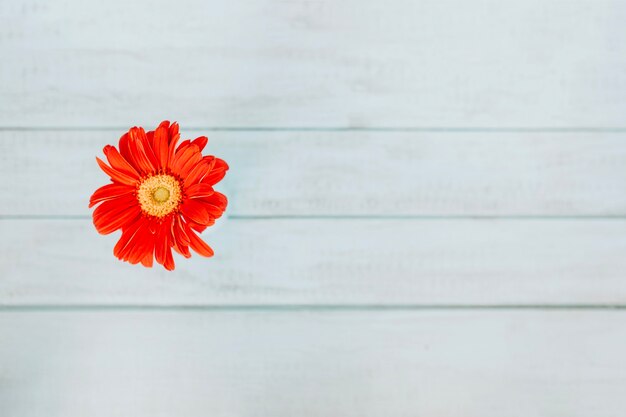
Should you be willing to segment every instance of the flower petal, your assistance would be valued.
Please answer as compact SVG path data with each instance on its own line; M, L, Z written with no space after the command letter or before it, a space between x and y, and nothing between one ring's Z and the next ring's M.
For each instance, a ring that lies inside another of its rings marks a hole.
M178 216L174 216L172 221L171 232L170 236L173 249L180 254L187 258L192 257L188 247L189 239L184 230L183 222L182 218Z
M198 183L186 188L186 192L189 198L205 198L211 196L215 192L212 186L208 184L202 183Z
M155 131L154 136L154 147L155 153L158 159L159 164L159 168L166 168L167 166L169 154L169 122L164 120Z
M154 168L154 170L157 170L159 166L159 160L155 152L154 147L154 131L150 131L145 133L145 139L141 140L141 143L146 154L151 164Z
M174 238L174 242L179 246L189 246L189 239L185 231L184 224L182 218L176 216L173 221L172 230Z
M167 270L171 271L175 269L175 263L172 254L171 248L168 247L166 251L166 257L165 262L163 265Z
M173 247L173 248L176 252L180 254L186 258L190 258L191 256L191 254L188 246L180 246L176 244Z
M223 194L219 192L215 192L208 197L204 197L203 200L208 202L213 205L218 207L221 211L225 210L228 204L228 200L226 196Z
M169 143L171 143L175 140L177 141L180 136L179 131L179 126L177 122L174 122L169 125ZM164 121L161 123L169 123L169 121Z
M93 217L93 222L97 230L101 234L108 234L119 229L135 220L141 213L139 207L135 204L122 198L106 201L101 204L94 210Z
M115 147L110 145L106 145L103 150L104 153L108 161L112 168L118 171L126 174L136 179L139 179L140 175L135 169L118 151Z
M171 226L171 216L165 222L159 225L157 233L155 237L155 255L156 261L160 264L164 265L166 261L166 253L170 246L169 241L169 237Z
M112 183L113 184L108 184L97 189L90 198L89 208L101 202L118 198L133 193L134 188L127 185L118 184Z
M226 172L229 168L228 164L223 160L219 158L215 158L215 164L209 173L204 176L200 181L208 184L213 185L219 182L225 176Z
M174 162L171 168L174 173L178 174L182 177L185 177L186 175L193 166L202 159L202 157L198 147L195 145L189 145L184 148L181 152L177 152Z
M214 192L214 193L207 197L198 198L193 200L201 203L206 210L209 214L211 218L220 218L225 210L227 206L227 200L226 196L218 192Z
M143 259L142 257L142 259L141 262L143 266L150 268L153 266L153 256L152 252L147 252Z
M190 245L193 250L202 256L209 257L213 257L214 253L211 247L207 244L200 238L187 226L186 232L190 239Z
M176 157L177 148L176 147L178 142L180 138L180 134L178 132L178 125L179 124L175 123L170 126L169 138L168 155L168 162L166 166L171 167Z
M129 147L132 158L133 157L141 175L151 174L156 168L147 154L146 148L147 144L147 137L143 128L138 127L134 127L129 130Z
M136 163L131 153L129 141L130 141L128 132L120 137L118 144L119 151L122 156L135 170L139 174L140 168Z
M205 225L201 225L196 223L192 221L188 221L189 226L194 230L200 233L204 232L209 226L211 226L215 223L215 219L211 219L211 221Z
M201 136L190 142L193 144L197 146L201 152L205 147L208 142L208 138L205 136Z
M187 187L197 183L201 178L210 172L213 167L215 163L215 158L212 156L205 156L193 167L191 168L189 172L185 177L184 182L184 186Z
M137 264L144 258L154 250L154 243L153 236L148 229L147 222L143 222L140 227L129 242L128 247L130 249L125 259L132 264Z
M181 204L181 211L184 216L199 224L207 224L210 220L210 216L208 211L205 207L205 205L200 203L195 200L188 199Z
M191 144L191 140L187 139L185 140L183 140L176 149L175 152L175 154L177 157Z
M112 181L122 184L130 185L131 186L136 186L137 180L129 175L118 171L110 167L100 159L96 157L97 162L101 169L110 177Z
M129 243L133 237L137 232L141 226L145 223L145 218L139 217L136 221L123 228L122 235L119 240L116 244L113 252L116 257L121 260L127 260L126 256L130 250Z

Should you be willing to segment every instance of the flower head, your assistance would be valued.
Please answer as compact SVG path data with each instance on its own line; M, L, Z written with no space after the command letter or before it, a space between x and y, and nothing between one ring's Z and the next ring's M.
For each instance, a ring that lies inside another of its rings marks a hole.
M191 255L190 248L202 256L211 257L214 251L195 233L201 233L222 215L227 205L227 197L212 188L225 176L228 165L221 159L201 153L209 140L204 136L180 142L179 125L165 120L153 131L146 132L140 127L133 127L119 139L118 148L108 145L103 148L108 164L96 157L100 167L113 182L97 189L91 197L89 207L97 206L93 213L93 223L100 234L108 234L121 229L122 234L113 251L118 259L135 264L139 263L151 268L154 259L168 270L173 270L175 266L171 248L188 259Z

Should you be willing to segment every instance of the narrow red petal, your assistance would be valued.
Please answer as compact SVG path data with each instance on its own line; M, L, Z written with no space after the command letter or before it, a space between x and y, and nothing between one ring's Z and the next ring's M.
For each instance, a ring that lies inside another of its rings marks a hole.
M201 136L192 141L192 144L198 146L199 150L202 151L205 147L208 142L208 138L205 136Z
M135 161L141 175L145 175L151 173L157 168L153 165L148 156L145 149L144 144L147 144L147 138L144 129L139 127L134 127L129 130L129 146L131 154Z
M159 167L159 160L156 154L154 147L154 132L153 131L147 132L145 138L141 142L144 151L154 171L156 171Z
M170 124L169 129L169 133L170 143L176 139L177 141L180 136L179 131L179 126L177 122L174 122ZM161 123L169 123L169 121L165 121Z
M199 224L207 224L210 220L210 216L208 211L204 204L202 204L194 200L189 199L185 201L181 204L181 211L184 216Z
M217 183L222 180L226 173L229 168L227 164L224 160L215 157L215 164L210 172L201 179L201 182L206 183L213 185Z
M172 223L174 220L174 216L166 218L162 225L161 232L163 236L164 250L164 258L162 264L167 270L174 270L175 264L173 259L171 247L176 243L171 240ZM161 245L161 241L157 241L157 244Z
M154 150L154 131L147 131L146 134L147 141Z
M142 259L141 262L143 266L150 268L153 266L153 255L151 252L147 252L143 259L142 257Z
M157 262L158 263L162 265L165 263L166 253L165 255L168 245L167 247L167 243L168 242L163 239L157 239L155 242L155 258Z
M147 219L148 225L148 229L152 235L156 235L160 227L160 225L155 217L151 217Z
M207 201L203 199L197 199L193 201L197 201L201 203L209 215L210 220L214 220L219 218L223 215L224 211L222 208Z
M170 167L172 166L176 157L177 144L180 138L180 134L178 132L178 126L175 122L170 128L169 142L168 151L168 159L167 166Z
M189 240L184 229L183 222L182 218L177 216L173 218L172 224L171 231L173 246L172 246L175 251L182 255L186 258L190 258L191 256L188 245L189 245Z
M169 122L163 121L155 131L154 136L154 147L155 153L158 159L159 164L159 168L163 168L167 167L169 152Z
M122 184L133 186L137 183L137 179L134 178L128 175L118 171L110 167L100 159L96 157L97 162L101 169L110 177L112 181Z
M198 152L193 154L189 160L181 166L179 175L183 178L187 178L187 177L190 173L191 170L198 164L202 161L202 156L200 152Z
M136 172L140 172L140 167L136 162L134 158L130 149L130 141L128 132L123 135L119 138L118 146L120 153L129 164L134 168Z
M201 233L205 231L208 227L213 225L215 223L215 219L211 219L206 225L201 225L194 222L190 221L188 223L191 228L199 233Z
M217 218L221 217L227 206L227 200L226 196L218 192L214 192L211 196L195 199L192 201L196 201L202 204L204 208L209 214L211 218Z
M143 217L139 217L139 218L125 227L123 229L122 235L116 245L115 245L113 253L117 258L122 260L126 260L126 256L130 249L128 245L131 240L141 226L145 221Z
M201 178L210 172L212 168L215 163L213 156L205 156L191 169L184 179L184 186L187 187L197 183Z
M173 248L176 252L180 254L186 258L190 258L191 256L191 254L188 246L178 246L176 243L173 247Z
M223 194L219 192L215 192L208 197L204 197L203 200L217 207L222 211L226 209L228 202L227 197Z
M214 189L211 185L203 183L198 183L186 188L186 192L189 198L205 198L210 196L215 193Z
M181 152L177 152L174 162L171 168L173 172L180 175L184 177L190 168L198 162L202 158L199 150L197 146L193 145L189 145L184 148Z
M112 183L113 184L108 184L97 189L90 198L89 208L101 202L118 198L133 193L134 188L127 185L118 184Z
M164 128L168 129L168 137L169 135L170 122L167 120L165 120L161 122L158 127L166 127Z
M101 204L94 210L93 217L93 222L97 230L101 234L108 234L125 226L131 223L139 216L141 212L138 206L125 204L122 198L119 199L106 201Z
M191 140L187 139L185 140L183 140L176 149L175 154L176 158L177 157L191 144Z
M186 232L190 239L190 244L191 248L201 256L210 257L214 255L212 248L196 235L194 231L187 226Z
M132 264L137 264L145 257L154 250L154 241L152 235L148 229L147 222L143 222L137 232L129 243L129 250L126 260Z
M169 247L169 236L171 225L171 218L167 218L169 219L159 226L155 238L155 255L156 261L160 264L164 265L166 261L166 253Z
M112 168L118 171L126 174L134 178L139 179L140 175L135 169L118 151L115 147L110 145L106 145L103 150L104 153L108 161Z
M174 238L175 243L180 246L189 246L189 239L185 231L183 220L179 217L175 217L172 227Z
M165 262L163 265L167 270L171 271L175 269L175 263L172 254L171 248L168 247L166 251L166 257Z

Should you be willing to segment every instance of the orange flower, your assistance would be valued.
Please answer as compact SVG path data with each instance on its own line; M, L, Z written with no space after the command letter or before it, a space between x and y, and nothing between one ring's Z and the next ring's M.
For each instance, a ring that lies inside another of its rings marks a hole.
M227 205L227 198L212 187L223 178L228 167L225 161L213 156L202 156L201 152L207 144L208 138L203 135L192 141L184 140L177 146L180 137L178 124L165 121L154 131L145 132L142 127L133 127L119 139L119 150L109 144L102 149L110 165L97 158L98 165L111 178L112 183L97 189L90 199L89 207L99 204L93 212L93 222L99 234L108 234L121 229L122 234L113 251L118 259L135 264L140 262L147 267L152 267L153 257L169 271L175 268L171 247L186 258L191 256L189 247L202 256L213 257L213 250L197 235L213 224L223 213Z

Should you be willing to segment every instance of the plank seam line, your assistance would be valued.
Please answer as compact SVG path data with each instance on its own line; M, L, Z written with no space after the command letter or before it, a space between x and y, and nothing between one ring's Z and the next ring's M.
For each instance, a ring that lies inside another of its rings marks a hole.
M387 127L381 126L363 127L355 126L351 127L333 126L323 127L301 126L288 127L284 126L266 127L262 126L248 127L224 126L188 126L183 130L192 131L200 130L204 131L223 132L410 132L451 133L622 133L626 132L626 127L613 127L575 126L565 127L491 127L487 126L475 127L411 126L397 127ZM31 131L35 132L44 131L126 131L129 126L0 126L0 131Z
M0 312L47 312L80 311L204 311L208 312L231 311L270 311L281 312L300 311L327 312L338 311L419 311L472 310L476 311L507 310L573 311L578 310L610 310L621 311L626 310L626 304L483 304L401 304L393 305L371 304L291 304L257 305L253 304L225 305L171 304L173 305L127 304L112 305L106 304L81 304L67 305L45 304L24 304L22 305L0 305Z
M480 220L484 221L495 220L527 220L531 221L535 220L539 221L544 220L548 221L587 220L614 220L621 221L626 220L626 215L401 215L403 214L395 215L285 215L277 214L275 215L233 215L229 216L224 220L247 220L251 221L260 220L365 220L404 220L427 221L468 220ZM1 214L0 220L90 220L92 215L52 215L10 214Z

